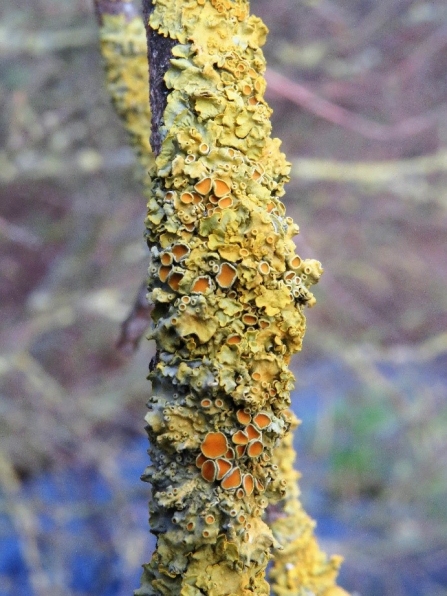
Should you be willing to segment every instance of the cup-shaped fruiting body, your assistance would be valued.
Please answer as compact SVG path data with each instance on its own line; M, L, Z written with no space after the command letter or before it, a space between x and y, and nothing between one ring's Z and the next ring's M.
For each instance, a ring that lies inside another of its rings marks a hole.
M204 440L201 445L201 450L204 456L209 458L216 459L225 455L229 447L227 440L224 434L220 432L213 433L211 432L206 435Z

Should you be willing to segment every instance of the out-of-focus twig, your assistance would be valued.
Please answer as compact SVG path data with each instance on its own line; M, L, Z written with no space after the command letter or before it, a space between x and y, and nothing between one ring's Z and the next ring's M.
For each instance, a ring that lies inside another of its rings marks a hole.
M91 25L80 27L72 27L67 29L55 30L37 31L17 30L5 24L0 28L0 54L3 56L12 56L20 54L26 54L35 56L67 49L84 47L97 42L97 33Z
M139 343L145 332L149 324L150 316L153 306L148 303L147 296L147 283L145 280L141 285L132 308L128 316L121 325L121 333L116 345L117 349L126 356L131 356L137 350Z
M94 148L86 148L64 158L57 155L41 154L37 151L28 151L26 155L16 156L10 156L5 152L0 152L0 184L9 184L16 181L46 180L52 178L62 179L79 175L90 175L99 171L107 172L126 168L134 164L135 160L130 150L124 148L106 153L100 153Z
M15 224L0 216L0 237L5 236L9 240L15 243L31 248L37 247L42 245L41 241L33 232Z
M40 556L39 547L37 542L38 522L32 510L24 500L21 494L21 487L20 482L10 460L9 460L0 452L0 488L6 499L6 506L10 513L18 534L21 540L22 551L25 559L28 570L33 593L37 596L46 596L50 593L55 593L50 584L50 581L43 568Z
M352 182L377 186L390 183L400 178L409 177L413 179L418 176L427 176L447 172L447 150L443 149L431 155L409 159L391 161L349 162L300 158L293 161L293 172L297 177L305 180L316 181Z
M380 141L388 141L410 137L425 131L436 123L439 116L437 112L428 112L421 116L411 117L393 125L384 125L354 113L319 96L306 87L270 69L267 69L266 78L269 91L285 98L299 106L332 123L343 127L367 138Z
M413 76L426 65L427 61L436 53L440 51L447 43L447 25L443 25L437 29L430 35L418 46L416 50L399 63L395 69L393 75L399 78L401 81L406 80Z

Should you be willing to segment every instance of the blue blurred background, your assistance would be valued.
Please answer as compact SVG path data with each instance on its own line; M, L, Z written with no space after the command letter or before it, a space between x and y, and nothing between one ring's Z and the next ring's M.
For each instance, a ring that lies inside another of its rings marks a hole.
M269 66L267 98L274 109L273 126L293 167L285 203L302 230L296 241L299 255L321 259L326 271L316 291L317 306L308 312L308 328L303 351L292 360L297 380L292 406L302 422L296 437L304 507L318 521L317 532L325 551L345 555L340 582L351 593L363 596L447 596L447 255L447 7L443 0L279 0L255 0L251 9L265 20L271 31L265 50ZM88 0L19 0L0 9L0 396L0 596L125 596L138 586L141 562L148 561L153 544L147 523L149 488L138 479L148 461L143 415L150 388L145 376L154 346L143 340L136 354L127 356L115 348L121 322L127 317L147 269L147 253L142 237L145 205L133 173L134 159L105 91L93 8Z

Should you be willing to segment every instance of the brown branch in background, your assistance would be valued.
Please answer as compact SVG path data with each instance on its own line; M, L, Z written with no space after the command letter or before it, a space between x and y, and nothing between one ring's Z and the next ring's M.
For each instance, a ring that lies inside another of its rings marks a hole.
M131 356L137 350L139 343L148 327L153 306L148 303L147 296L147 283L146 279L141 285L129 315L121 325L121 331L120 336L116 344L116 348L125 356Z
M367 138L380 141L387 141L414 136L426 130L435 124L438 118L437 111L406 119L394 125L384 125L363 117L333 103L319 96L302 85L270 69L267 69L266 76L269 91L285 98L299 106L332 123L343 127Z
M444 48L447 43L447 24L437 29L430 35L408 56L400 62L394 70L393 75L403 81L407 80L419 71L423 69L429 59L435 54Z
M102 24L102 15L122 15L129 21L139 15L138 11L131 0L95 0L95 11L99 25Z

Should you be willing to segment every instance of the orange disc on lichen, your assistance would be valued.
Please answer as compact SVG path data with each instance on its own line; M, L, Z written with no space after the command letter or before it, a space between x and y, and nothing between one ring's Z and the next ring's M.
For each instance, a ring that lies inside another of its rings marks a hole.
M243 478L243 487L245 492L247 496L251 495L254 489L254 480L252 475L250 474L245 474Z
M193 203L196 205L200 203L202 203L203 199L201 195L199 193L195 192L191 194L193 194Z
M193 530L195 526L194 522L190 521L192 522L190 522L186 525L186 529L189 531L192 531Z
M210 288L211 284L211 279L207 276L199 276L201 277L196 278L192 285L191 290L191 292L199 293L203 293Z
M220 179L216 179L213 184L214 190L214 194L218 197L220 198L229 193L230 189L230 186L225 181Z
M220 458L216 460L217 468L217 477L216 475L217 481L221 479L231 470L232 466L230 462L225 459L220 459Z
M290 261L290 266L294 269L298 268L302 262L300 257L297 255L295 255Z
M159 279L163 282L165 282L168 276L171 271L171 267L167 266L161 266L158 271Z
M215 519L215 517L211 514L207 514L205 518L205 523L209 525L210 524L214 523Z
M261 433L251 424L249 424L246 428L246 432L249 438L249 440L259 439L261 437Z
M189 247L187 245L183 244L175 244L172 248L172 252L176 261L179 261L187 255L190 251Z
M226 288L230 287L234 282L237 276L237 273L235 268L227 263L223 263L220 267L218 275L216 277L217 282L221 287Z
M252 326L252 325L256 324L258 319L257 318L255 315L249 314L244 314L242 317L242 322L243 320L244 324Z
M241 473L239 468L235 468L235 469L229 472L222 481L221 486L225 489L231 489L236 488L240 486L242 480Z
M193 195L189 192L184 192L180 197L180 199L183 203L188 204L192 202L193 200Z
M214 461L210 460L206 460L203 464L201 470L202 477L209 482L213 482L215 480L217 472L217 467Z
M201 446L201 450L204 455L209 458L215 459L224 456L229 448L226 436L221 432L209 432L206 436Z
M259 270L261 274L266 275L270 272L270 267L268 263L264 261L261 261L258 267L258 271Z
M212 183L212 182L211 178L207 177L198 182L194 187L196 191L202 195L204 195L208 194L211 189Z
M222 198L218 201L218 203L219 207L224 208L228 208L232 206L233 205L233 201L231 197L230 196L226 196Z
M244 432L240 430L239 430L232 435L232 441L237 445L245 445L247 444L249 440L248 435Z
M230 335L232 336L228 336L227 341L228 344L232 345L239 344L241 341L241 337L238 335Z
M196 222L192 222L194 223L188 223L190 224L185 223L184 226L185 229L190 232L193 232L196 226Z
M167 266L166 267L171 265L173 260L173 257L171 253L167 252L168 253L162 253L160 257L160 260L163 266Z
M262 173L255 169L252 174L252 179L256 181L257 180L262 177Z
M198 455L196 459L196 466L200 469L206 460L206 458L202 453Z
M268 413L260 412L253 417L253 420L254 424L261 430L265 428L270 425L271 421L271 417Z
M236 415L237 419L241 424L246 425L250 423L251 421L251 414L241 409L236 412Z
M238 499L242 499L244 496L244 490L242 488L238 488L236 492L236 496Z
M183 279L184 275L183 273L175 272L173 272L169 277L168 281L168 285L175 291L177 291L179 287L180 281Z
M225 455L225 458L228 460L234 459L235 455L235 454L234 450L230 447L227 451Z
M258 492L264 492L265 488L263 484L257 479L255 479L255 485Z
M257 457L262 454L263 448L263 443L259 440L255 440L251 442L250 442L247 448L247 455L250 457Z
M245 445L236 445L235 449L238 457L242 457L245 453L245 449L246 449Z

